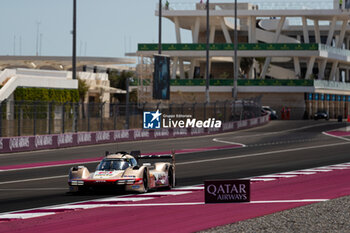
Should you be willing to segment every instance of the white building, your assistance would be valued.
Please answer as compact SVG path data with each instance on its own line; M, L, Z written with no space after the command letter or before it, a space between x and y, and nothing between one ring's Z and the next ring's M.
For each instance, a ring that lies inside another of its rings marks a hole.
M263 105L270 105L278 109L286 106L297 109L295 117L300 118L305 112L309 115L321 108L328 110L332 116L349 114L348 102L350 94L349 74L350 70L350 28L349 24L350 14L349 10L345 9L345 0L343 9L339 9L338 1L313 0L302 3L298 0L292 1L266 1L249 1L252 3L238 3L238 52L239 64L248 63L244 68L241 64L241 74L238 89L238 97L245 98L262 95ZM196 3L184 6L170 3L170 8L162 10L162 16L173 22L176 35L176 44L164 44L162 53L170 56L172 61L172 74L171 99L178 102L191 101L204 101L204 83L205 71L206 15L205 4ZM211 82L210 91L211 101L230 99L232 90L233 68L234 3L210 3L210 70ZM139 71L141 80L151 79L151 69L152 57L157 51L157 44L140 44L137 54L140 58ZM138 85L141 101L149 100L151 89L143 80ZM182 44L181 29L190 30L192 35L192 44ZM177 73L181 79L176 79Z

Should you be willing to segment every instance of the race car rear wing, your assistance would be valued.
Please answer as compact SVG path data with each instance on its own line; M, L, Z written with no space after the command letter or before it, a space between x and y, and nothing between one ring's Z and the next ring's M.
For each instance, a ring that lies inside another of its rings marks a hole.
M138 159L136 160L143 159L166 159L171 158L172 160L172 164L175 164L175 150L173 150L172 149L171 154L157 155L141 155L140 151L132 151L130 154L134 156L136 156L134 157Z

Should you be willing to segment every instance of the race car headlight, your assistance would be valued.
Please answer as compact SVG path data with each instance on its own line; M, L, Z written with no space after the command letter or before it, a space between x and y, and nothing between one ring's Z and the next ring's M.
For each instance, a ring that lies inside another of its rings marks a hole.
M126 181L124 180L118 180L117 183L118 185L122 185L125 184Z
M128 185L136 183L135 182L135 180L133 179L129 179L127 180L118 180L117 183L119 185L129 184Z
M126 180L126 184L134 184L135 181L133 180Z
M75 185L73 186L80 185L84 185L84 181L78 180L73 180L72 182L71 180L71 185Z

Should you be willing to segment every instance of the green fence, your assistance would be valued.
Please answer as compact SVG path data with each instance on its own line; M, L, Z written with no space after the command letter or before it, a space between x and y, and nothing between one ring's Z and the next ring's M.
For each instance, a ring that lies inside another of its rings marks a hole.
M319 44L313 43L308 44L290 43L265 43L267 44L261 43L238 43L238 50L319 50ZM179 44L173 43L175 44L162 44L162 50L169 51L202 51L206 50L206 44L200 44L202 43L197 44L187 43ZM210 50L223 50L221 51L230 50L234 50L234 44L230 44L224 43L226 44L210 44ZM138 44L138 51L158 51L158 44L150 43L146 44Z
M241 79L237 81L239 86L314 86L314 80L251 80ZM173 86L205 86L206 84L206 80L204 79L174 79L176 80L171 80L170 85ZM233 86L233 80L231 79L211 79L210 81L210 85L213 86ZM150 80L144 80L144 85L148 86L150 84ZM129 85L135 86L137 85L137 81L136 79L134 82Z

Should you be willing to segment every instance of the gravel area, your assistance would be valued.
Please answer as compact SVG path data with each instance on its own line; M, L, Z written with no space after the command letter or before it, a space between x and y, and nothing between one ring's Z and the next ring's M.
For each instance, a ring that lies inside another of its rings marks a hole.
M262 232L281 232L285 233L292 232L303 232L308 233L313 232L318 233L325 232L323 233L336 232L350 232L350 196L346 196L337 199L313 204L279 212L269 215L239 222L202 231L207 233L228 232L232 233L237 232L251 233Z

